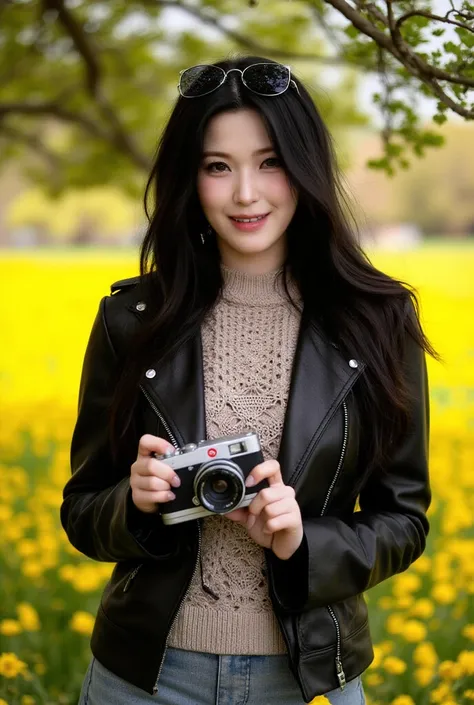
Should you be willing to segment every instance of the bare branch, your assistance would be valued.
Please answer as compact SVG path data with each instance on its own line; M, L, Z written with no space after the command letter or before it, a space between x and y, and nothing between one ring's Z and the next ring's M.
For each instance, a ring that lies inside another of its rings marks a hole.
M74 124L80 127L98 139L111 144L120 151L128 155L136 166L142 170L147 170L150 164L148 159L144 155L129 149L126 143L119 139L116 134L112 133L89 118L76 112L72 112L53 102L45 103L34 103L22 102L20 103L8 103L0 104L0 118L5 115L12 114L19 114L29 116L36 116L40 115L54 117L64 122Z
M48 165L52 173L58 170L60 166L60 158L53 152L35 135L29 133L25 133L8 124L4 120L0 120L0 137L4 135L13 140L27 145L31 150L39 155Z
M83 27L76 20L73 14L66 9L63 0L43 0L43 7L45 11L52 10L56 11L59 21L62 25L72 40L75 48L83 60L86 73L86 85L89 92L94 96L99 89L100 69L97 53L97 49L92 46L92 42L90 37L86 37Z
M114 108L105 96L101 88L101 68L99 62L97 49L93 47L92 41L86 34L83 28L70 11L64 6L64 0L43 0L45 10L55 10L58 14L58 19L72 40L75 48L85 63L86 71L86 89L94 100L100 112L113 130L112 140L116 147L132 156L134 162L142 169L147 169L149 165L149 160L139 149L132 137L120 120Z
M65 122L73 123L78 125L95 137L102 139L107 139L107 133L96 123L89 118L76 112L69 111L54 102L36 103L30 102L26 102L8 103L0 104L0 118L5 115L14 113L26 115L49 115L57 118Z

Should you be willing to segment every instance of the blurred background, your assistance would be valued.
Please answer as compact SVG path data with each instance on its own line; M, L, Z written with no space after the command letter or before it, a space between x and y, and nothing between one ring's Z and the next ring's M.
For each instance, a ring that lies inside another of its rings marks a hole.
M142 203L144 187L159 135L177 96L178 73L183 68L235 54L249 53L286 62L307 86L331 130L363 246L376 266L418 288L422 321L443 362L428 361L431 393L432 528L426 553L409 570L367 593L376 659L363 677L369 705L455 705L474 702L474 175L474 126L472 122L472 4L445 0L416 2L352 3L371 28L366 35L334 6L348 7L331 0L193 0L159 0L88 2L82 0L0 1L0 322L2 333L0 367L0 705L75 704L89 657L89 639L100 595L113 566L87 560L68 544L58 519L62 488L69 476L69 444L75 419L81 364L97 305L114 280L138 274L138 249L146 224ZM391 42L402 41L424 63L423 79ZM406 14L398 41L389 10ZM392 27L382 48L377 31ZM442 81L435 68L457 79Z

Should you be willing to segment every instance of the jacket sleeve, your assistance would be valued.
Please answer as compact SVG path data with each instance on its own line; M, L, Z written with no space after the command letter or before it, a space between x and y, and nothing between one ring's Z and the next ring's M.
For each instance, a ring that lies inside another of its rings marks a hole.
M118 377L119 365L108 332L106 322L106 296L101 302L91 333L85 355L79 393L78 415L71 442L71 462L72 476L65 486L60 512L61 522L72 545L85 555L96 560L117 562L126 559L163 559L176 554L177 547L172 527L165 526L158 514L144 514L137 509L132 501L130 485L130 467L137 457L138 437L134 448L130 448L130 453L114 462L109 441L109 410Z
M429 525L426 515L431 499L428 469L429 406L425 355L419 346L407 336L405 359L408 384L412 392L409 430L401 440L388 464L373 471L360 493L360 509L347 520L332 516L303 519L304 537L299 549L286 561L278 559L273 552L266 550L275 599L282 610L293 612L324 606L360 594L397 573L404 571L424 552Z

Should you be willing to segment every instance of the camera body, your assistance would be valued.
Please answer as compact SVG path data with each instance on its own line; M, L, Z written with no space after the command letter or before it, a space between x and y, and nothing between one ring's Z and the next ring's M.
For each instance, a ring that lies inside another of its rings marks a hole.
M248 489L245 485L245 480L253 468L264 461L259 439L256 433L250 432L187 444L180 449L169 449L165 454L154 457L170 466L181 479L181 487L173 488L176 498L160 505L160 513L165 524L175 524L215 514L226 514L238 508L247 507L259 491L269 485L266 479Z

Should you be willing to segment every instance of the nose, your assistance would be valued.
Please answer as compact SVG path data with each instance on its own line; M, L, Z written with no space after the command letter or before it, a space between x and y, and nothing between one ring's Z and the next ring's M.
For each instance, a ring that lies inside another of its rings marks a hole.
M249 205L259 200L258 186L254 177L250 171L242 170L237 176L234 191L234 201L236 204Z

